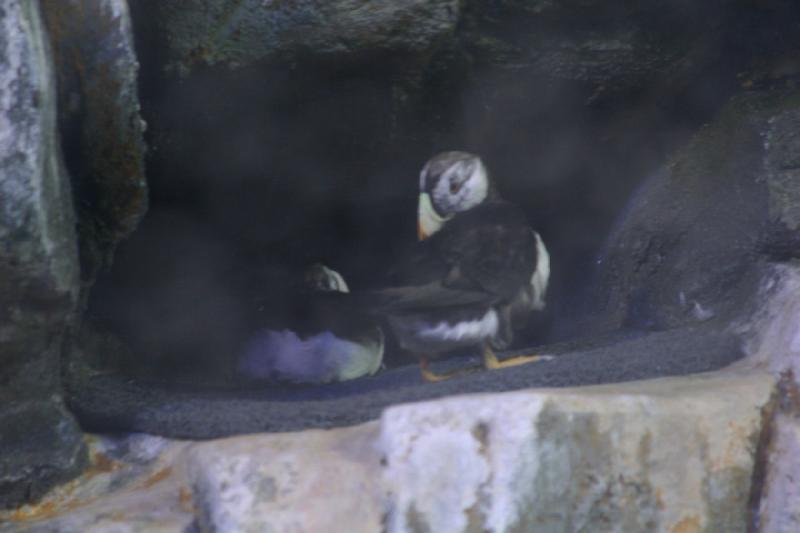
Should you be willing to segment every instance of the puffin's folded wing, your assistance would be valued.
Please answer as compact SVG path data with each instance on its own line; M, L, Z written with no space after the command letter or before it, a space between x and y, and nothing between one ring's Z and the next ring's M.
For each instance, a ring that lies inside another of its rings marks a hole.
M477 304L490 305L495 302L493 296L482 291L455 289L446 287L437 281L423 285L392 287L376 290L357 293L366 309L377 314L397 312L409 312Z
M450 287L463 287L472 284L471 290L482 290L507 300L513 298L521 287L528 284L535 269L537 258L537 244L535 235L528 224L522 212L514 205L503 203L492 203L474 209L454 219L449 225L433 238L443 260L449 267L443 283Z

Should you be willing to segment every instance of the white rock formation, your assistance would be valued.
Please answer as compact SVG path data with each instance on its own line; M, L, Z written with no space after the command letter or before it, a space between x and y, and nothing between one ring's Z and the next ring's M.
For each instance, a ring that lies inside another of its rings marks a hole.
M430 531L443 532L480 531L745 531L748 517L747 504L754 464L754 453L762 425L762 410L770 401L773 380L766 374L752 375L708 375L588 388L469 396L387 409L382 420L381 444L388 463L384 473L389 509L389 531Z
M90 472L86 483L43 504L70 511L46 520L19 522L19 517L37 517L38 507L0 518L17 518L16 525L107 532L111 518L135 531L183 531L191 523L206 531L390 532L631 531L746 531L750 515L748 507L765 410L770 406L775 379L766 372L727 372L606 386L465 396L393 407L379 421L337 430L246 436L200 443L177 442L146 445L137 439L122 453L123 446L101 441L104 453L115 459L100 472ZM158 455L136 451L161 449Z

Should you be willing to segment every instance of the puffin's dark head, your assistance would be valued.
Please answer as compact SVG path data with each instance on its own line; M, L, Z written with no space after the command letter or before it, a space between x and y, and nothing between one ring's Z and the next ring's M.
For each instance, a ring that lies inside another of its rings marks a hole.
M349 292L349 288L341 275L337 272L320 263L316 263L306 268L304 275L304 284L306 288L317 291L324 292Z
M478 156L470 153L458 151L451 151L438 154L428 161L420 173L420 192L418 218L419 240L429 237L441 228L445 222L456 214L473 208L481 203L490 195L491 185L486 168Z

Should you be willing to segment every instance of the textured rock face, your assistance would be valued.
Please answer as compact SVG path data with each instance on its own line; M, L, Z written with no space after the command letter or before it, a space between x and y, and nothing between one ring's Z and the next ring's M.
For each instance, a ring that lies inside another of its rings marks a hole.
M759 300L762 304L754 317L742 330L747 340L747 349L749 356L741 365L746 367L768 368L773 374L781 378L776 412L769 428L769 447L765 450L764 467L759 489L760 496L756 526L758 531L766 532L781 531L796 531L800 525L800 426L797 421L800 416L800 397L798 383L800 372L800 265L796 261L774 267L762 285Z
M73 421L51 398L58 390L59 360L64 334L73 322L78 289L78 259L69 184L61 159L56 128L55 92L51 58L37 3L11 0L3 3L0 13L0 370L0 428L3 462L0 468L0 507L13 505L24 499L37 497L55 481L74 474L81 465L82 444Z
M109 266L115 246L136 228L147 207L147 189L144 171L144 123L140 115L137 85L138 64L134 48L130 16L126 0L44 0L41 4L57 67L59 124L63 139L67 165L71 175L77 210L82 279L85 289L89 288L100 268Z
M658 2L645 1L633 4L617 1L562 1L509 1L488 3L477 1L468 2L469 11L467 35L476 55L496 64L532 68L551 77L591 83L604 90L628 89L646 83L647 77L662 74L669 68L676 74L681 70L674 64L696 46L694 37L700 29L698 23L711 11L717 16L729 10L731 2L715 3L713 9L690 2L678 2L667 6ZM720 32L707 33L705 43L714 42ZM530 31L509 31L509 27L515 30L525 25Z
M83 436L70 414L60 403L48 398L37 400L19 400L5 403L0 413L0 509L16 506L39 498L53 486L63 482L78 474L86 464Z
M407 405L387 410L382 421L382 444L388 465L384 473L392 497L388 522L390 531L682 531L746 531L747 507L756 444L762 425L761 409L769 403L772 380L764 376L713 378L697 377L582 390L511 394L494 397L455 398L432 404Z
M800 264L796 261L788 264L774 266L762 282L758 299L760 305L752 320L740 327L746 340L745 348L748 355L747 362L768 368L775 375L792 375L796 381L800 376Z
M36 506L1 516L35 529L80 530L116 526L138 530L185 531L188 523L205 531L336 531L363 532L661 531L668 532L747 531L750 518L750 498L766 413L770 411L774 380L766 373L740 374L730 372L608 386L464 396L388 408L380 421L338 430L247 436L202 443L189 443L137 436L113 445L104 444L106 458L95 463L106 466L77 487L45 504L55 516L43 517Z
M165 62L185 73L200 65L225 64L235 68L265 59L287 60L312 56L321 57L367 56L385 50L418 58L417 66L425 66L425 59L441 49L468 55L475 64L527 69L552 78L580 82L594 86L599 93L636 89L651 83L654 76L670 76L670 88L684 89L703 69L730 70L734 65L715 66L713 59L744 20L769 18L761 9L727 0L707 5L681 1L667 6L654 0L632 4L620 1L458 2L452 0L379 2L364 3L351 0L288 2L273 2L222 0L193 0L178 7L160 3L158 19L164 33L168 35L169 58ZM791 5L774 5L772 14L787 16L792 13ZM711 28L705 22L710 18L727 22ZM742 47L736 61L743 60L748 45Z
M169 64L184 72L199 64L211 65L219 63L238 66L265 59L283 59L305 54L318 55L371 54L382 51L417 54L430 50L438 41L454 31L459 12L459 2L452 0L421 1L417 0L383 1L366 3L353 0L286 2L264 2L256 0L193 0L179 5L160 2L159 19L169 37Z
M797 151L800 141L800 110L787 110L770 118L764 141L767 152L766 157L766 166L772 175L770 177L774 184L770 191L770 215L786 225L788 229L795 230L800 227L800 207L795 200L798 196L798 189L800 182L800 156Z
M800 472L800 424L795 416L781 415L776 418L767 475L767 489L759 505L760 520L758 530L765 532L785 532L796 531L800 526L800 481L797 476Z
M325 531L334 528L343 531L380 531L383 512L377 472L380 458L374 443L375 435L374 424L333 432L309 431L301 434L243 437L193 446L188 455L187 469L190 473L201 528L210 531Z
M622 326L669 328L716 318L729 319L744 315L746 303L753 298L762 275L761 263L771 256L795 254L799 235L793 221L800 201L800 190L796 185L796 154L800 146L795 130L798 102L792 93L744 93L733 99L712 124L699 131L687 146L676 155L669 164L645 182L611 236L601 268L597 299L601 315L594 324L600 329L612 329Z
M189 443L170 441L144 435L132 435L124 438L88 438L92 466L79 480L54 490L41 505L25 506L13 511L0 512L0 532L36 531L103 532L189 532L193 521L192 506L180 457Z

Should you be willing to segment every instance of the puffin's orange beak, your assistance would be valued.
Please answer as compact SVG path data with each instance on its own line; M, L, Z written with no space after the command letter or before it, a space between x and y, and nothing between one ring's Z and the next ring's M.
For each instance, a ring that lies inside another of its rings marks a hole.
M421 221L418 220L418 240L421 241L425 240L427 237L427 235L423 229Z

